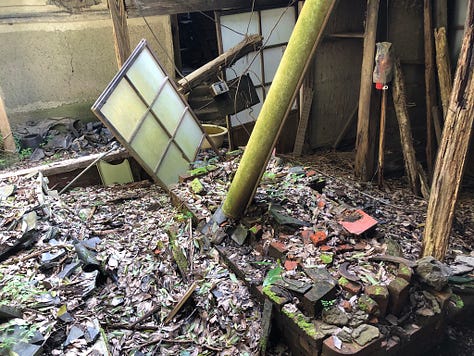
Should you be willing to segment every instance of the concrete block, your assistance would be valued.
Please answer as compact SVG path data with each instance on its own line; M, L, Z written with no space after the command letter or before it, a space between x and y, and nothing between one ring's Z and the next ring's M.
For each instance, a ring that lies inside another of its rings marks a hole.
M325 281L321 281L315 283L311 289L301 297L301 306L305 313L309 316L313 317L321 311L323 307L321 301L330 301L335 299L337 291L336 284Z

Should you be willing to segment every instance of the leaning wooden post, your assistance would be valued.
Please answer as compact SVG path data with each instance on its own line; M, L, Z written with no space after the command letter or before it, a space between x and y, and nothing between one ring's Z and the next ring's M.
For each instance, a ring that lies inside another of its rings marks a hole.
M444 259L447 249L454 216L454 211L461 182L469 143L473 129L474 117L474 67L473 63L474 53L474 0L469 0L463 41L458 63L447 116L444 127L441 143L439 148L432 182L423 242L422 255L426 256L430 255L440 260Z
M381 116L380 114L379 142L378 159L378 185L380 188L383 187L384 163L385 134L386 128L387 94L388 88L383 88L382 91Z
M442 27L434 31L435 37L436 60L438 76L441 98L443 113L443 119L446 117L448 108L450 95L452 88L452 77L449 59L449 54L447 42L446 29Z
M11 153L16 152L16 147L14 139L8 119L3 100L0 95L0 129L1 137L3 141L3 147L4 151Z
M355 176L365 181L371 180L374 169L374 159L373 155L374 151L371 147L373 141L375 143L375 137L370 137L370 131L371 122L370 115L372 88L373 86L372 78L374 65L374 61L378 16L380 0L367 0L367 14L364 40L363 55L361 71L361 80L359 98L356 149L355 165L354 172Z
M392 92L394 105L398 122L406 172L411 190L415 195L419 195L420 191L418 182L417 165L416 158L408 112L406 104L405 83L399 59L397 58L394 62L394 76Z
M109 8L113 24L114 41L116 57L117 59L118 66L120 69L131 53L131 49L130 40L127 22L127 13L126 15L124 0L108 0Z
M432 14L431 0L424 0L424 43L425 65L425 83L426 105L426 128L427 132L426 153L428 171L430 175L433 173L433 163L435 155L434 155L433 150L434 144L433 137L434 130L432 109L436 102L436 94L435 75L433 59L433 37Z
M312 56L322 36L324 29L332 10L337 0L307 0L304 4L273 81L270 90L259 115L222 208L223 212L227 217L236 218L240 216L251 201L259 183L283 125L286 117L296 97L297 92L302 82L304 74L311 61Z

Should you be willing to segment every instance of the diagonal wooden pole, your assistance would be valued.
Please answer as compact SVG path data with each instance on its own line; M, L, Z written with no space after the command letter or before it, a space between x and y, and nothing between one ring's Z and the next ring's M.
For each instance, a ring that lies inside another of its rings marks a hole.
M284 123L286 117L295 99L299 88L303 80L304 75L323 33L325 26L337 0L306 0L302 9L276 73L269 92L257 120L235 176L221 210L227 217L238 218L250 203L254 195Z

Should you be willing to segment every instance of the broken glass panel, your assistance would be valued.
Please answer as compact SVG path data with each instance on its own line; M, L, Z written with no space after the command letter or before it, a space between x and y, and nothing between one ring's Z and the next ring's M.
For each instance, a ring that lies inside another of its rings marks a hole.
M191 162L194 161L205 135L198 121L183 98L178 93L174 84L169 78L156 58L149 48L146 41L142 40L118 73L93 105L92 110L96 115L114 134L118 140L122 143L149 174L167 190L170 184L177 183L179 175L187 171Z

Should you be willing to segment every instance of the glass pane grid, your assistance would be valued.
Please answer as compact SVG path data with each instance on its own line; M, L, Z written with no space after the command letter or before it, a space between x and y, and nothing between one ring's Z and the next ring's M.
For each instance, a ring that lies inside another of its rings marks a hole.
M141 164L146 171L150 174L167 190L170 184L177 183L179 175L186 172L190 164L195 158L200 147L204 134L194 115L148 47L146 41L142 40L119 72L93 105L92 110L111 130L119 140Z

